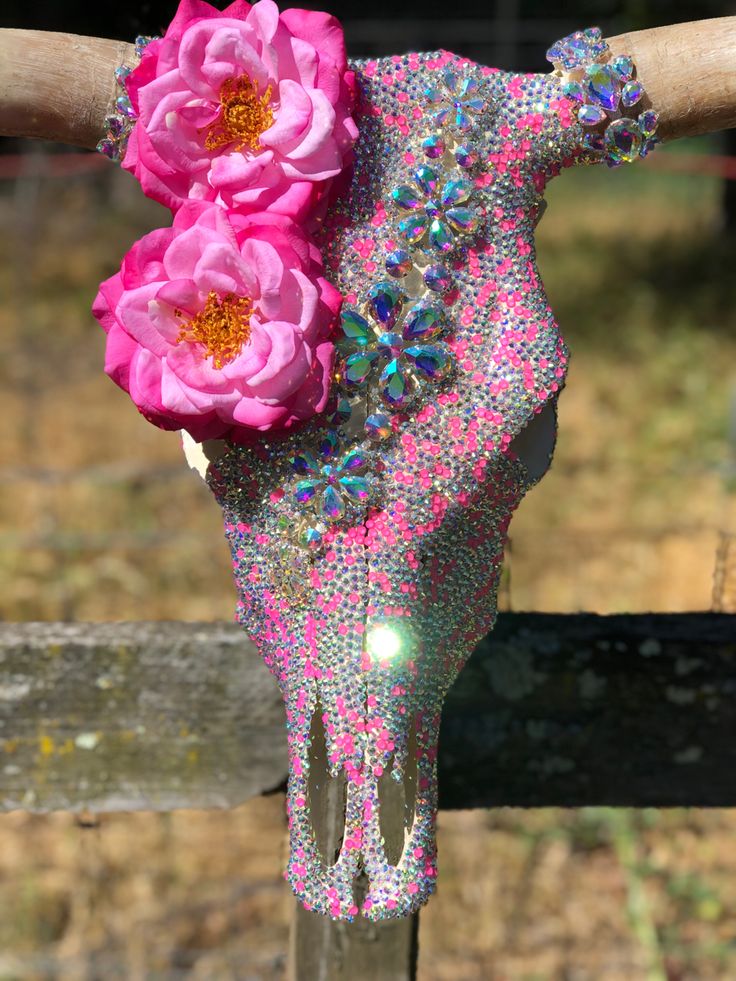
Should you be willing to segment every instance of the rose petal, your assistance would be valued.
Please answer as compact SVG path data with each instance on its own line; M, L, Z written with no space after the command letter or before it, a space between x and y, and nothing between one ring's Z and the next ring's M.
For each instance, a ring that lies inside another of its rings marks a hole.
M238 296L251 296L258 287L257 282L247 264L228 242L211 242L205 245L194 269L192 278L203 294L213 290L221 296L232 293Z
M128 143L123 165L138 177L146 193L176 210L188 199L215 200L245 213L269 207L307 223L323 207L333 179L349 164L357 130L350 115L354 99L354 75L347 68L342 30L334 18L317 12L290 10L280 15L273 0L263 0L252 6L240 0L222 12L198 0L184 0L164 38L149 45L140 63L125 83L140 114ZM275 108L273 124L261 135L261 148L236 150L229 144L207 151L207 135L219 113L222 83L247 75L262 93L273 87ZM308 180L319 185L313 192L301 185ZM259 167L247 167L247 161L258 159Z
M268 429L285 430L304 420L326 403L331 377L331 336L340 295L322 278L319 250L289 218L275 213L230 216L219 205L190 201L178 211L171 228L148 234L130 250L120 273L101 284L93 311L107 333L106 369L115 382L125 389L148 420L166 429L185 427L195 438L239 434L244 426L258 432ZM254 307L248 334L235 358L217 369L203 344L182 338L182 328L201 311L211 290L221 297L231 293L252 297Z

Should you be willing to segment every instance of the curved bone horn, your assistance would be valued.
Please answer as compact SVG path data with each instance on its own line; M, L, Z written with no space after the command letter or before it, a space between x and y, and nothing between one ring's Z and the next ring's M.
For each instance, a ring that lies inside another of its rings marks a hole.
M133 46L124 42L61 33L0 29L0 134L44 138L92 149L103 134L103 120L113 101L115 67L132 59ZM725 17L667 26L617 36L607 41L614 54L631 54L648 96L660 115L659 132L666 139L699 134L736 126L736 17Z
M0 33L0 131L3 135L41 138L92 149L104 134L103 120L113 104L115 87L114 69L125 62L130 63L134 55L134 46L124 42L60 33L4 29Z

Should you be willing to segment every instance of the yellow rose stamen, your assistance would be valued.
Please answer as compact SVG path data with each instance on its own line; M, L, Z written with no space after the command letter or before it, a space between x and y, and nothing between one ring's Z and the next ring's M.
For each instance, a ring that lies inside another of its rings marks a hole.
M253 309L252 300L248 297L239 297L230 293L220 298L215 291L210 291L204 309L181 327L177 343L184 341L203 345L205 349L205 357L212 357L214 367L219 369L235 359L251 335L250 319Z
M210 126L205 141L205 149L212 151L233 143L232 149L239 150L244 148L255 149L260 148L260 135L273 124L273 113L270 103L272 89L269 85L264 94L260 95L256 85L247 74L225 80L220 89L220 112L217 118Z

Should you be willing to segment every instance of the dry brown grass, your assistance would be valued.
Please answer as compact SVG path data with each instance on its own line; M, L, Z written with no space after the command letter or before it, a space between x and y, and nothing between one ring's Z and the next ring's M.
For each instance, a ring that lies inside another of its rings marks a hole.
M522 505L512 525L510 604L516 609L600 612L709 609L718 532L736 530L733 446L729 446L726 421L736 382L736 304L723 270L733 268L733 254L715 232L717 185L646 173L565 175L541 227L541 266L574 358L560 405L560 432L553 468ZM111 272L129 241L163 219L160 209L141 201L131 180L112 172L103 178L0 188L0 216L8 233L0 247L0 533L0 615L5 619L230 619L234 598L219 514L204 488L183 466L177 438L148 426L102 373L103 336L87 312L96 281ZM736 977L736 819L730 810L619 811L589 808L443 813L440 818L440 889L422 916L419 978L425 981L723 981ZM38 817L17 813L0 818L0 980L5 981L73 981L282 978L291 900L281 878L285 846L283 800L276 797L251 801L234 811L105 816L96 829L83 830L69 814Z

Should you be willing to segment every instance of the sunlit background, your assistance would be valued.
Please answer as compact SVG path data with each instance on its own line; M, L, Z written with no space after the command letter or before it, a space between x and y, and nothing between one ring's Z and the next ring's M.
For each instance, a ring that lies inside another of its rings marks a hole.
M595 613L736 609L736 586L717 567L736 546L736 146L732 137L684 140L631 167L577 169L553 181L538 238L541 273L573 357L559 408L559 436L552 469L514 516L502 590L502 609ZM110 275L133 240L167 221L165 210L143 198L134 179L100 158L23 141L4 141L0 159L0 618L7 620L232 620L235 600L219 511L204 486L184 465L177 436L153 429L102 372L104 337L89 310L99 280ZM731 810L581 808L441 813L439 891L420 919L420 981L705 981L736 978L736 816ZM292 899L281 877L287 848L283 798L277 794L226 812L114 815L89 828L65 813L41 818L17 812L0 818L0 980L282 979ZM574 28L597 22L608 35L681 20L736 12L736 4L642 0L553 4L541 1L337 3L352 55L447 48L503 69L545 70L545 47ZM119 5L2 0L2 25L130 38L162 29L173 15L174 2Z

